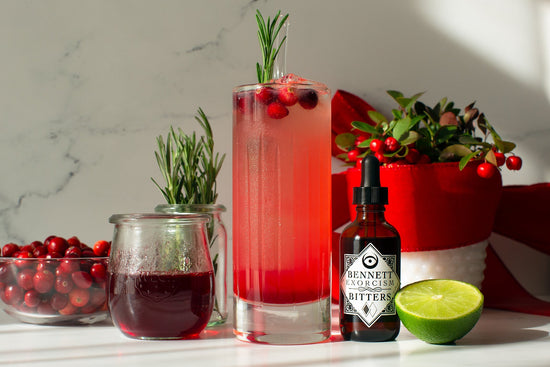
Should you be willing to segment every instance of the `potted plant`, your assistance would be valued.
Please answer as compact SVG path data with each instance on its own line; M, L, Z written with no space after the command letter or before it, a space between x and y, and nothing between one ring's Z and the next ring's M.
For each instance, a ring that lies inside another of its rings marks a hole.
M166 204L156 205L155 212L176 214L197 213L208 214L210 220L207 226L207 237L215 275L215 302L209 326L225 323L227 316L226 255L227 247L227 234L221 216L226 210L225 206L216 203L217 197L217 178L226 156L215 152L214 147L213 131L206 115L200 107L195 118L204 131L204 136L197 137L195 132L186 135L181 128L175 130L172 126L165 139L161 136L157 137L158 150L154 153L165 184L161 186L155 179L151 178L166 199Z
M342 152L336 156L351 164L370 154L375 155L381 163L381 185L389 187L389 201L386 218L400 231L402 250L402 285L421 279L443 277L467 281L480 287L483 277L485 250L492 227L502 187L500 170L504 165L511 170L520 170L522 161L520 157L512 154L516 144L502 139L495 129L473 103L461 110L445 97L431 108L420 101L421 93L408 97L397 91L387 91L398 106L392 110L391 120L372 108L367 113L368 121L352 121L349 130L336 136L335 142ZM356 168L351 168L346 171L349 192L360 183L360 171ZM355 208L349 203L350 217L355 218ZM335 107L333 99L333 117Z

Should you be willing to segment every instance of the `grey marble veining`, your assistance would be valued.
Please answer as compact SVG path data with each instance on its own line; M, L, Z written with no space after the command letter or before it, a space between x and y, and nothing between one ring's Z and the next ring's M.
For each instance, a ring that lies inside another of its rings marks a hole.
M475 100L503 136L518 143L517 153L525 159L522 172L503 172L504 184L541 182L550 180L550 129L548 121L550 87L545 77L550 67L547 22L545 1L463 1L461 6L451 1L289 1L87 1L52 0L29 2L7 0L0 2L0 240L22 243L45 238L48 234L76 235L88 243L111 238L112 226L106 221L112 213L150 211L164 199L149 178L159 176L153 153L156 148L156 136L166 134L171 124L189 131L198 129L193 117L199 105L211 117L218 151L229 154L220 178L219 201L229 207L224 219L231 229L231 91L234 86L255 81L255 63L259 57L254 12L258 7L268 16L279 8L291 14L286 70L326 83L332 90L343 89L359 95L384 112L393 107L384 90L397 88L409 94L425 90L427 103L446 96L463 106ZM441 22L447 12L453 11L455 21ZM461 13L471 8L477 12L473 18ZM468 30L465 42L460 27ZM475 39L475 48L466 40Z

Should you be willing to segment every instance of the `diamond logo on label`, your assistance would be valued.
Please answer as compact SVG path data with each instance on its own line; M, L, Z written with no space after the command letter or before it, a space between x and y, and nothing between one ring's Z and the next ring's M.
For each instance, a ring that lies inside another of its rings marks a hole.
M346 298L345 302L344 313L356 315L369 327L373 325L382 315L392 315L396 314L393 299L400 286L400 281L395 269L396 260L394 255L382 255L371 242L358 254L344 254L345 268L341 278L341 288Z

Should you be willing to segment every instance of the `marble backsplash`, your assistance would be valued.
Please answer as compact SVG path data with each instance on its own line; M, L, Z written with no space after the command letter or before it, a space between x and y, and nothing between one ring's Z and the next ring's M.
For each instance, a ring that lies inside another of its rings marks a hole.
M199 105L205 110L213 124L217 150L228 155L219 180L219 201L229 208L224 220L231 229L231 91L234 86L255 81L255 64L259 57L254 14L257 9L270 16L278 9L291 13L287 60L287 70L308 78L325 82L332 90L343 89L360 96L383 112L389 112L392 102L384 90L398 89L408 94L426 90L424 101L431 104L445 95L462 107L475 100L504 138L517 142L517 154L524 158L524 168L519 172L503 172L504 184L526 184L550 180L550 124L550 46L549 7L545 1L374 1L282 0L260 1L83 1L61 0L31 1L5 0L0 2L0 240L23 243L55 234L69 237L75 234L88 243L111 238L112 227L107 220L112 213L149 212L164 199L149 177L160 178L153 152L158 134L165 135L172 124L187 131L200 130L193 117Z

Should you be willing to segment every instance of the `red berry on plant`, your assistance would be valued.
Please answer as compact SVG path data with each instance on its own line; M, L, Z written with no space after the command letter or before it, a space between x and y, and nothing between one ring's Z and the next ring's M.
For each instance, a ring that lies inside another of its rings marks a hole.
M279 102L273 102L268 105L267 112L268 116L274 119L281 119L285 117L289 114L289 112L288 108L281 103Z
M384 156L382 153L378 152L376 153L375 154L376 159L377 158L381 165L383 163L387 163L389 162L389 158Z
M315 90L309 89L305 89L307 90L300 90L298 93L298 99L300 106L301 106L305 109L311 109L315 108L318 103L318 96Z
M358 146L367 139L365 138L367 137L361 135L357 136L357 137L355 141L355 146Z
M93 251L94 254L99 257L106 257L110 248L110 243L104 240L99 240L94 244Z
M409 150L405 158L406 161L411 164L414 164L418 162L421 156L419 151L415 148L409 148Z
M494 153L496 160L497 166L503 166L505 163L506 159L505 155L501 152L494 152Z
M506 160L506 165L508 169L513 170L520 170L522 166L522 160L520 157L511 155L513 156L509 156Z
M477 173L480 177L488 179L494 176L497 171L497 169L493 164L486 162L480 164L477 168Z
M359 150L357 149L351 149L347 154L348 160L352 162L358 161L357 160L357 158L359 154Z
M400 145L398 141L393 137L389 137L385 139L384 143L385 151L392 153L397 151L399 149Z
M48 245L47 245L49 253L55 253L64 254L66 250L69 246L67 240L61 237L55 237L51 239L50 240Z
M33 283L35 291L36 289L40 293L46 293L50 291L53 287L55 282L55 276L52 272L48 270L43 270L45 271L40 271L35 274L33 278Z
M296 93L295 89L292 87L285 87L278 90L278 100L283 104L286 106L291 106L295 104L298 100L298 96Z
M429 156L425 154L421 154L421 155L417 163L418 164L426 164L431 163L431 160Z
M372 151L375 153L383 153L384 151L384 143L379 139L373 139L370 143L369 147L371 151Z

